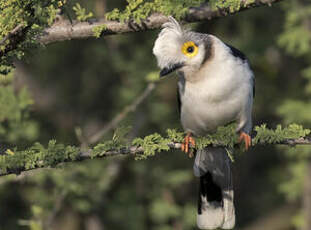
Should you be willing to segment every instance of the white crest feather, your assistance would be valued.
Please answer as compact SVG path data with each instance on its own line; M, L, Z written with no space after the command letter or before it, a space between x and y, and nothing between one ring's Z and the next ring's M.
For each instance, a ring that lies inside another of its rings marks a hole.
M169 17L169 22L164 23L162 26L162 28L165 28L162 31L164 34L166 30L174 31L179 34L182 35L183 31L180 25L176 19L174 17L170 16Z
M182 29L178 22L172 17L170 15L169 19L169 22L167 22L162 25L162 29L158 36L157 40L156 40L153 48L153 52L155 55L157 59L159 67L162 68L166 66L171 63L176 63L184 61L179 58L184 58L184 54L183 56L181 52L181 47L183 39L184 34Z

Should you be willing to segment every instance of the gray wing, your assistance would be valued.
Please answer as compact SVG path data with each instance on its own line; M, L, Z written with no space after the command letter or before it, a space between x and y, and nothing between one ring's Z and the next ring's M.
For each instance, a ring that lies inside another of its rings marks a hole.
M177 102L179 115L180 117L181 111L181 106L182 104L180 96L179 87L177 87Z
M248 64L250 69L251 69L249 60L247 58L245 54L241 51L234 47L230 45L225 43L225 45L229 47L231 51L231 54L237 58L241 59L242 61L246 61ZM253 85L253 99L255 96L255 79L254 75L252 81Z

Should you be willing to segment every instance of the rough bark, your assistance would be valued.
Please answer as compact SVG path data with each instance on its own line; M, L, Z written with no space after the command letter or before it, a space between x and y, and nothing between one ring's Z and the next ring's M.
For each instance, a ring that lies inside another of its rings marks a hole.
M162 24L168 21L168 17L161 14L151 14L147 19L143 20L141 26L133 22L125 22L123 23L115 21L108 21L104 19L100 19L87 22L77 22L75 21L72 25L67 19L50 27L46 29L44 35L40 37L39 41L43 44L47 44L51 43L56 42L74 39L84 39L92 37L95 37L93 29L98 26L105 25L106 29L102 34L102 36L114 34L118 34L143 31L155 29L160 28ZM282 1L283 0L256 0L252 3L245 3L245 0L240 0L245 5L239 9L235 11L231 12L226 8L221 9L213 10L207 5L201 7L191 8L186 16L182 20L183 23L195 22L209 20L216 18L218 18L237 13L244 10L256 7L263 6L270 6L275 3Z

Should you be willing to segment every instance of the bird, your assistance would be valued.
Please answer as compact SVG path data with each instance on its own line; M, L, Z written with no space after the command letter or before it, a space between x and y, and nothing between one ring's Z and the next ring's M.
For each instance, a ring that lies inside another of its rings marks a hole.
M181 149L191 155L191 146L195 146L195 137L202 136L215 132L217 128L235 122L236 126L236 131L239 136L239 142L244 142L246 151L251 147L252 110L255 87L255 78L248 59L241 51L225 43L215 36L211 34L200 33L185 29L170 15L168 21L162 25L162 29L154 43L153 51L160 69L160 78L177 71L178 79L177 89L180 119L183 128L186 134ZM223 147L215 147L211 146L201 150L197 150L193 168L195 177L199 177L199 192L197 216L197 226L201 229L232 229L235 225L235 215L233 183L231 161L228 156L227 149Z

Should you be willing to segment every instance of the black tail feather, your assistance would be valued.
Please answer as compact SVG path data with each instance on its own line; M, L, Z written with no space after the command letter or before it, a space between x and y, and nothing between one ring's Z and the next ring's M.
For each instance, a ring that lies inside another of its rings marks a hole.
M207 201L210 202L217 202L222 203L223 201L222 191L221 189L213 180L212 174L209 172L207 172L207 173L200 177L199 189L198 208L198 214L202 214L202 196L206 197Z

